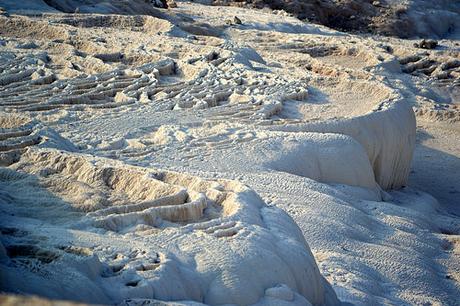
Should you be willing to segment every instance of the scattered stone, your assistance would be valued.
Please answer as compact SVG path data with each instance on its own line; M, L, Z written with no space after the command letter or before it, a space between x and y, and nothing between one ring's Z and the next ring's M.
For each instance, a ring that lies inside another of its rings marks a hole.
M228 19L227 21L226 19L226 24L229 25L233 25L242 24L242 23L241 19L236 16L234 16L233 20Z
M154 7L163 8L168 8L168 4L167 0L152 0L150 1Z
M16 48L21 49L35 49L39 47L35 42L27 42L29 43L25 43L16 45Z
M173 0L168 0L167 3L167 7L170 8L176 8L178 7L177 3Z
M388 45L383 45L382 48L388 53L392 54L394 51L392 47Z
M78 65L72 62L70 62L71 66L72 69L75 70L80 71L81 69Z
M107 40L105 38L101 37L96 37L92 38L94 42L103 43L107 43Z
M438 43L436 40L427 40L423 39L420 43L414 43L414 47L425 49L435 49L437 47Z

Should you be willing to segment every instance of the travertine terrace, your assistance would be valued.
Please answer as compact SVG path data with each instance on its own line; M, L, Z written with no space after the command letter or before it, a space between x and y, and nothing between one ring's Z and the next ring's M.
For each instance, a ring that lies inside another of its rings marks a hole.
M215 6L180 1L163 10L146 1L59 1L29 1L20 4L4 0L0 26L0 291L10 294L31 294L45 298L87 303L138 305L161 303L176 305L336 305L425 304L456 305L460 292L460 216L460 116L459 101L460 51L455 37L440 40L438 48L428 51L413 44L418 41L364 34L345 33L298 19L282 11ZM15 304L15 296L4 299Z

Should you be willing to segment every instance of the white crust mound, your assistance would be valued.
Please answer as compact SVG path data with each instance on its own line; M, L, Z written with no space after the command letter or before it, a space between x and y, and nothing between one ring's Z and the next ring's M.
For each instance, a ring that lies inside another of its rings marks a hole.
M374 173L376 182L384 189L395 189L403 187L407 184L415 143L416 129L415 116L411 107L403 101L381 104L377 109L361 116L348 119L329 120L312 123L303 123L288 125L272 128L274 130L297 132L337 133L351 136L361 144L367 154Z
M3 241L8 255L2 255L2 281L6 290L23 290L51 298L64 297L74 300L95 303L118 303L131 298L194 301L213 305L228 304L246 305L269 302L279 305L332 305L338 302L334 292L320 274L312 254L300 230L289 216L278 208L268 207L256 193L246 186L235 181L219 180L207 180L191 175L128 166L119 162L50 150L29 148L16 163L0 171L2 194L2 216ZM76 291L60 284L79 284ZM52 243L45 244L38 236L43 236ZM27 270L32 266L38 270L34 273ZM46 276L47 281L38 281ZM17 269L24 269L20 275Z

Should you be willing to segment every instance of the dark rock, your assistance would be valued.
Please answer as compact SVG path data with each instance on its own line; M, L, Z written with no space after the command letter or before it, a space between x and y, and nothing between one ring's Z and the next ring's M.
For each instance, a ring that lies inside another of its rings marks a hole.
M423 39L418 45L417 47L425 49L435 49L437 47L438 43L436 40L427 40ZM415 47L415 44L414 45Z
M233 19L234 24L242 24L241 18L240 20L237 16L234 16L234 21Z

